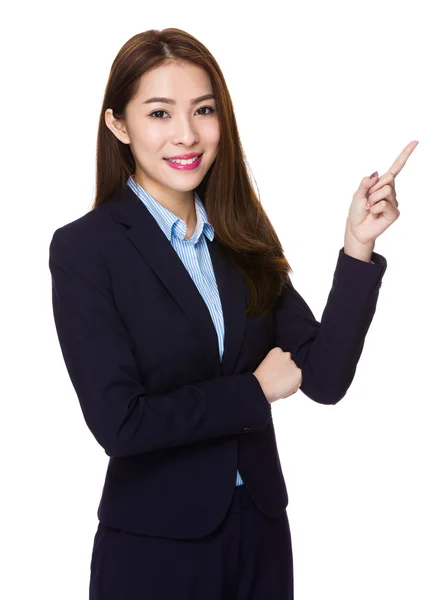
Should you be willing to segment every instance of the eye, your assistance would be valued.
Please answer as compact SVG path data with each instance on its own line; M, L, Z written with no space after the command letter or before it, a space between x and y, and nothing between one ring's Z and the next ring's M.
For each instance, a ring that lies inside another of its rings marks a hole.
M201 116L208 116L213 113L216 112L214 108L210 106L206 106L200 107L197 112L204 109L209 109L209 113L201 114ZM154 116L160 113L168 114L166 111L162 110L158 110L148 115L151 118L156 119L163 120L163 117L160 117Z
M197 110L209 109L209 113L206 113L202 116L207 116L215 112L215 109L213 107L209 106L204 106Z

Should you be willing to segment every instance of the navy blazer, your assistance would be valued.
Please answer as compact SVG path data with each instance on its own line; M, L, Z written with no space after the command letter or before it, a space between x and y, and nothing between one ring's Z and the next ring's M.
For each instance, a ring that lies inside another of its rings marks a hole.
M225 349L220 362L217 334L209 312L190 275L155 220L133 191L127 186L108 201L54 232L49 251L53 308L56 329L65 364L79 400L86 424L109 458L97 518L106 525L139 534L188 539L208 535L222 522L232 498L238 469L257 507L270 518L282 515L289 501L278 454L271 408L253 371L275 345L290 353L304 375L300 390L316 403L335 404L345 395L352 381L376 307L380 287L387 264L384 257L373 251L374 265L339 252L331 289L320 323L289 281L273 311L263 317L246 318L245 312L250 296L243 277L216 239L207 242L221 298L225 322Z

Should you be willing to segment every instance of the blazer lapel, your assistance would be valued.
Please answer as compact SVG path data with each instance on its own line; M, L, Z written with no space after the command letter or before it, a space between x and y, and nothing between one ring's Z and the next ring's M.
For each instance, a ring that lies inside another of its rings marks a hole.
M222 305L224 321L224 349L221 364L221 374L229 374L233 373L244 335L246 322L246 305L247 299L245 282L240 271L223 251L221 245L215 236L213 241L206 239L216 279ZM215 331L212 320L211 321L212 327Z
M108 208L114 219L130 227L126 231L127 239L135 246L169 292L190 322L201 344L201 357L213 371L215 376L232 373L239 353L244 333L246 320L245 313L247 299L245 283L240 272L224 252L215 237L212 242L206 238L220 295L224 318L225 337L222 361L220 361L217 334L209 311L204 301L186 268L154 218L135 193L127 185L125 190L118 192L103 205Z

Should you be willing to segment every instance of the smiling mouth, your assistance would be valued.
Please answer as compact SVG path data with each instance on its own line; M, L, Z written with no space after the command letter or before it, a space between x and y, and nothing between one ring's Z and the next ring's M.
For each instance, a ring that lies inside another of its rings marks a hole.
M201 153L195 156L190 159L179 159L169 158L165 158L163 159L170 162L181 161L185 161L185 164L191 164L197 160L201 157L203 153ZM186 162L189 161L191 162Z

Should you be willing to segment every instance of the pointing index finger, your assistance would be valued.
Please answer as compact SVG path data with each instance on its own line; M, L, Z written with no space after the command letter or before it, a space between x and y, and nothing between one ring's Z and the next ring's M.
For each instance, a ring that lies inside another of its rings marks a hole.
M419 143L416 139L415 141L410 142L399 155L388 170L395 178L405 165L410 155Z

